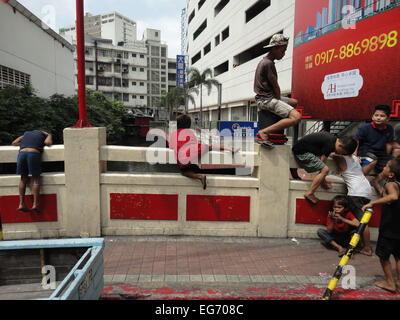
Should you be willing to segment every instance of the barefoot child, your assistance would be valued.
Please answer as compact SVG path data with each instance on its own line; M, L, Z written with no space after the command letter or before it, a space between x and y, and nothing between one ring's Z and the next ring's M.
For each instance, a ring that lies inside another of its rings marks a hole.
M380 262L386 279L385 281L377 281L373 284L383 289L393 292L400 291L400 159L396 158L388 162L384 168L382 174L388 181L382 189L382 197L365 205L362 209L364 211L377 205L382 204L382 212L379 230L379 234L376 249L376 255L380 258ZM395 282L392 270L390 259L391 254L395 258L397 274L397 282Z
M337 164L341 172L341 175L347 187L347 196L349 203L349 207L354 216L355 216L360 222L364 214L362 208L365 204L369 203L372 196L372 188L369 182L365 176L358 158L354 155L341 155L333 154L331 155ZM363 234L363 243L364 245L360 252L360 253L368 256L372 256L372 249L370 243L370 232L367 224Z
M38 130L24 132L24 134L13 141L11 145L20 147L17 160L17 174L21 176L19 187L19 193L20 203L17 210L19 211L26 212L32 210L40 214L39 203L41 167L41 155L45 146L52 146L52 135L46 132ZM26 186L29 179L29 175L32 175L33 208L28 209L25 204L25 196Z
M334 135L327 132L319 132L311 134L305 136L296 143L294 145L292 149L294 155L301 168L303 168L309 173L319 172L314 178L311 185L304 195L305 198L313 204L315 204L320 200L314 195L319 185L326 189L330 189L330 186L326 180L326 178L329 173L329 167L325 164L330 154L334 152L341 155L350 155L356 150L357 142L352 138L348 137L336 138Z
M175 151L175 156L182 175L192 179L200 180L204 190L207 186L207 180L205 175L201 174L201 170L197 164L202 155L207 152L213 150L230 151L234 153L233 149L228 149L222 146L207 145L198 143L197 138L193 130L190 129L191 125L191 118L187 115L184 114L177 117L177 130L171 133L169 141L169 147Z
M326 229L319 229L317 232L318 236L323 240L325 246L331 246L339 252L339 256L344 255L347 247L351 239L352 233L357 230L354 229L359 226L359 222L349 210L349 206L348 199L344 196L338 195L332 199L332 205L327 218Z

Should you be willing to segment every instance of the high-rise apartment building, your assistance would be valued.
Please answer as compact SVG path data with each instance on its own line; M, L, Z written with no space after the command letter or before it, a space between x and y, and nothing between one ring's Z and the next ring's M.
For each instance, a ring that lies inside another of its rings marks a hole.
M114 46L121 42L128 43L134 42L137 38L137 27L136 22L133 21L116 12L112 12L107 14L93 15L87 12L84 17L84 21L85 33L86 33L96 38L111 39ZM76 41L76 32L75 25L62 28L59 31L61 35L71 42Z
M145 114L153 115L158 113L162 94L175 86L176 68L173 69L174 59L168 59L168 46L161 41L161 31L154 29L145 29L142 40L137 40L137 34L136 23L124 17L118 13L113 13L94 16L90 14L85 14L86 80L87 88L103 92L110 99L120 101L128 108L136 112L140 110ZM60 34L76 45L76 27L67 27L60 30ZM75 89L78 90L77 77L75 77ZM77 76L77 68L75 63L75 72ZM75 62L78 59L75 52ZM122 24L124 28L119 28Z

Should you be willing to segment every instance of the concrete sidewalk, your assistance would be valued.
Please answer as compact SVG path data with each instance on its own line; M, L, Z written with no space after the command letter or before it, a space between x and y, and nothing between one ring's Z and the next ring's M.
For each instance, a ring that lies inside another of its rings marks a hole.
M185 300L210 299L233 299L320 300L340 260L336 251L325 249L317 239L284 239L213 237L165 236L112 237L108 235L105 239L104 260L105 264L104 277L105 284L102 299L133 299L144 300L181 299ZM373 286L375 279L384 279L378 257L355 254L349 263L356 270L356 289L343 290L341 280L331 299L360 300L370 299L379 300L400 300L400 294L390 293Z

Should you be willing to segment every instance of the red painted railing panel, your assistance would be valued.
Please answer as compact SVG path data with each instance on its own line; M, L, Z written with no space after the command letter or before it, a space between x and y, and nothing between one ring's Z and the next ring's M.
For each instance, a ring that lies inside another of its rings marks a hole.
M57 194L41 194L39 200L40 213L33 211L28 212L16 211L19 206L19 195L1 196L0 199L0 209L1 221L3 224L12 223L19 223L42 222L52 222L58 220L57 215ZM26 207L31 208L33 203L33 195L26 195L25 198Z
M178 195L152 194L132 194L110 193L110 219L117 219L142 220L178 220Z
M186 221L231 221L250 222L250 197L246 196L221 196L191 195L187 195L187 205L186 210L187 214Z

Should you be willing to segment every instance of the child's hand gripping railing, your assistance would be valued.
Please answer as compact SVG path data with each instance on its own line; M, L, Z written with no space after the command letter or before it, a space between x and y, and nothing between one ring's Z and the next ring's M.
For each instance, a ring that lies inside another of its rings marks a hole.
M369 222L371 218L374 213L373 209L368 208L364 213L359 226L356 232L352 237L349 245L339 264L336 269L334 274L331 279L329 284L321 300L328 300L331 298L332 294L336 287L338 282L342 275L343 267L347 265L350 258L354 251L354 250L359 242L361 236Z

